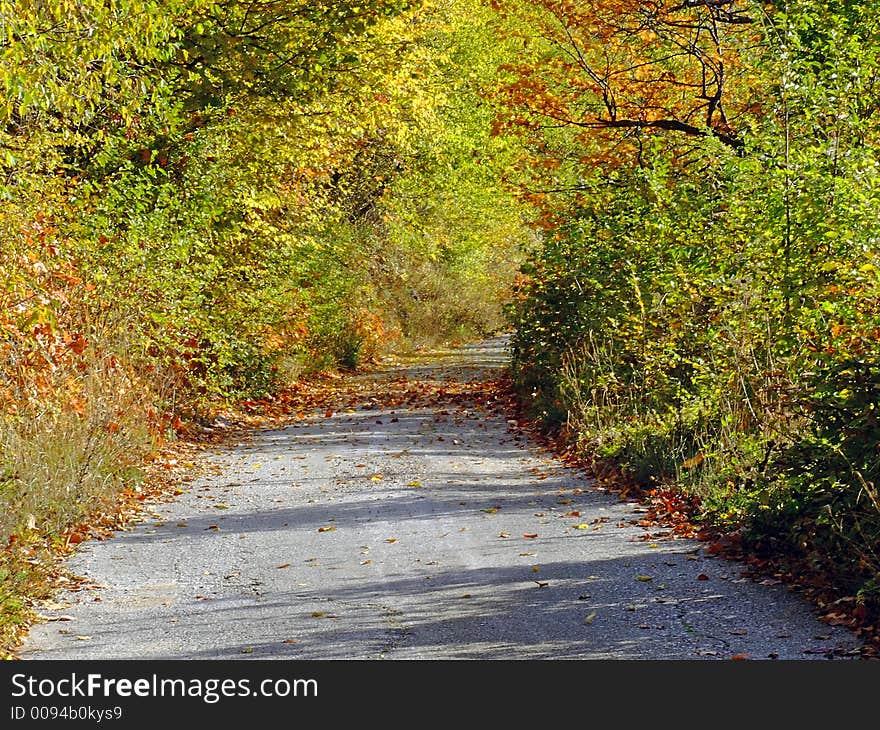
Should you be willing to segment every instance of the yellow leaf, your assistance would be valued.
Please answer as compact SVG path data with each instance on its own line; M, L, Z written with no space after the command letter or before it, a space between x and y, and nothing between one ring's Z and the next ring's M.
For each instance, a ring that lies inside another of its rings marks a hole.
M592 623L598 614L594 611L595 612L592 612L584 618L583 623L584 625L588 625Z
M652 580L652 576L642 575L637 575L635 579L640 582L648 582Z
M581 523L573 526L574 529L582 530L586 530L590 528L590 525L589 525L585 523Z
M321 533L325 532L334 531L336 530L336 527L331 525L332 526L323 526L318 528L318 532Z

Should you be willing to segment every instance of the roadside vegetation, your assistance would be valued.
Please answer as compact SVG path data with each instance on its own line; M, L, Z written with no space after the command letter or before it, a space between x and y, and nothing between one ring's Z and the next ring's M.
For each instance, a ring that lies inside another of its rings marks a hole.
M493 111L481 91L505 54L488 29L489 11L469 0L417 3L404 0L369 0L364 3L249 0L0 0L0 389L0 529L3 624L9 632L20 621L49 561L40 546L63 545L85 519L113 506L120 491L134 487L159 447L187 423L197 423L219 404L263 396L313 370L358 366L384 350L486 335L504 326L502 304L530 233L522 221L522 205L500 179L517 146L490 134Z
M880 420L880 277L878 75L880 12L870 2L700 2L676 4L629 2L500 2L532 49L530 58L511 67L518 78L503 89L510 108L504 127L526 139L536 163L528 192L544 212L544 245L529 261L514 307L517 384L549 428L563 429L600 470L614 469L645 490L673 485L699 500L702 519L738 534L753 553L775 556L792 571L825 575L862 617L876 615L880 599Z

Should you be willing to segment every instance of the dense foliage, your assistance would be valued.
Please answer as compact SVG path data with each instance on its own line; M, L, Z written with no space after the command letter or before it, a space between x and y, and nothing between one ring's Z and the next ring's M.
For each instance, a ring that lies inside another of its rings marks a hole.
M390 345L478 335L502 326L501 301L517 264L519 244L527 234L516 202L497 171L515 151L507 141L490 136L493 113L481 91L500 63L503 46L490 41L488 12L469 0L372 0L362 3L261 0L1 0L0 5L1 100L0 105L0 394L0 538L56 533L109 497L155 443L186 418L196 418L216 399L263 395L307 369L355 365Z
M515 309L517 380L550 425L567 427L588 453L623 466L641 485L675 483L702 497L707 516L747 531L758 547L781 551L837 575L842 585L868 599L880 591L880 534L878 397L880 393L880 311L878 307L878 60L880 15L870 2L709 3L563 2L503 3L515 26L540 45L529 62L518 65L518 79L501 90L511 107L504 128L523 132L539 164L530 192L545 208L546 245L530 260Z
M269 393L308 369L354 365L392 345L480 335L503 327L502 304L524 258L510 312L516 382L549 427L562 429L599 463L613 463L641 485L676 484L701 498L706 518L744 532L756 548L782 553L836 575L842 587L868 602L880 596L880 420L880 256L878 252L880 12L866 0L687 0L492 0L319 0L0 0L0 539L12 546L36 535L57 536L130 480L157 441L219 401Z

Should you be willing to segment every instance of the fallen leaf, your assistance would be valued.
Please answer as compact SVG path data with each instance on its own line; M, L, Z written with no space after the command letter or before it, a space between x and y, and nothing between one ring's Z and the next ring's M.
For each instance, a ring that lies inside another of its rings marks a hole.
M78 635L74 638L79 641L87 641L92 639L92 637L87 635Z
M325 526L319 527L317 531L320 533L332 531L334 531L337 529L335 526L329 525L331 526Z
M387 543L393 543L397 542L397 538L389 538L384 541Z
M40 606L45 610L62 610L71 608L71 604L67 603L60 603L56 601L50 599L43 602Z
M523 534L523 538L529 539L533 539L538 537L538 534L536 533L534 534Z
M498 512L499 511L495 508L487 508L480 510L483 512L489 514L494 514Z
M287 644L294 644L298 643L298 640L294 639L286 639L282 641L282 643Z
M536 580L533 580L534 584L535 582L539 588L543 588L549 586L549 582L544 582Z
M360 562L361 565L368 565L372 563L372 559L368 559Z
M422 486L420 481L414 480L407 483L408 488L409 487L420 487Z
M499 533L499 537L502 538L508 538L510 537L509 533L503 531Z
M739 653L741 654L735 654L731 656L731 660L747 660L750 658L748 654L744 653Z
M326 615L326 613L322 611L313 611L311 614L312 617L317 617L315 618L327 616Z
M286 563L277 566L277 569L283 569L288 568L292 565L290 563Z
M640 582L647 582L652 580L652 577L647 575L636 575L635 579Z
M251 647L246 647L248 648L243 648L239 650L239 653L244 654L250 654L254 652L254 649Z
M470 594L464 594L459 597L462 599L468 599L472 598L472 595Z
M383 475L381 474L374 474L369 477L370 481L376 482L381 481L384 479Z
M586 530L590 528L590 525L585 523L580 523L582 524L577 524L572 527L575 529L582 530Z
M532 569L533 572L539 572L540 569L539 566L533 566Z
M594 611L589 614L583 619L583 623L584 625L588 625L592 623L595 619L597 615L598 614Z
M705 573L701 573L697 576L697 580L701 581L705 581L709 580L709 576Z

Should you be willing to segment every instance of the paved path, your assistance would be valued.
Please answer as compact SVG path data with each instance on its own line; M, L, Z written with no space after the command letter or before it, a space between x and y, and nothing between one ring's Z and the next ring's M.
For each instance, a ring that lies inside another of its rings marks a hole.
M404 375L412 382L439 383L491 377L504 362L502 339L456 351L435 363L363 376L364 400L348 412L314 414L287 429L260 431L246 441L216 450L210 457L217 469L142 524L107 541L85 543L69 566L99 586L65 596L49 615L72 618L34 626L20 657L38 659L177 658L429 659L436 658L726 658L742 653L754 658L820 658L858 645L850 632L819 623L803 600L780 585L761 585L740 577L740 566L707 556L701 544L685 540L649 542L638 525L639 508L602 492L510 430L504 418L456 400L380 405Z

